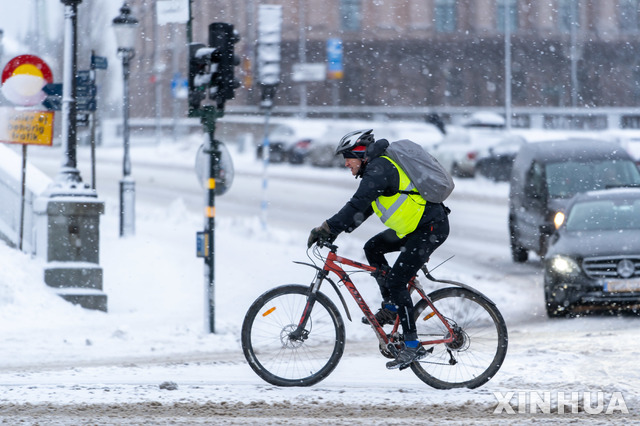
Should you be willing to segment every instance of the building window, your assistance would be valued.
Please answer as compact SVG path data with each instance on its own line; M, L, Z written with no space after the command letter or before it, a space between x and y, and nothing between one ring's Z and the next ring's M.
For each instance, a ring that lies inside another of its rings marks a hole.
M436 31L445 33L457 31L457 9L456 0L435 0L435 23Z
M578 7L577 0L557 0L557 18L558 27L559 31L566 33L571 32L572 26L575 25L579 25L579 20Z
M497 0L497 28L499 32L505 32L505 17L508 15L509 18L510 32L514 32L518 27L518 17L517 0Z
M361 0L340 0L340 12L341 26L342 30L349 31L360 31L361 29L362 13Z
M638 32L639 28L639 11L638 9L640 5L638 0L619 0L618 10L619 12L619 25L621 32L626 33L634 33Z

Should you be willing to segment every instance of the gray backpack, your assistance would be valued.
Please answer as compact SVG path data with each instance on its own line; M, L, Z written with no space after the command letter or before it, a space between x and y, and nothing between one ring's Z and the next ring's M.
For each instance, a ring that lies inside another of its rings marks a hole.
M385 154L398 164L407 175L422 197L426 200L433 203L441 203L450 195L453 190L455 185L451 176L439 162L419 145L407 139L403 139L395 142L391 142L386 150Z

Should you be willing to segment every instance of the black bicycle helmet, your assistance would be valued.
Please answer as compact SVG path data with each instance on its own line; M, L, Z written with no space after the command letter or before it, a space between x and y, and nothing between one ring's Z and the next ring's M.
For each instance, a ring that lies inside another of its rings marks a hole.
M367 129L365 130L359 130L348 133L342 137L335 151L335 155L343 154L351 152L354 148L359 147L366 147L375 141L374 135L372 133L374 129ZM362 150L363 155L365 150Z

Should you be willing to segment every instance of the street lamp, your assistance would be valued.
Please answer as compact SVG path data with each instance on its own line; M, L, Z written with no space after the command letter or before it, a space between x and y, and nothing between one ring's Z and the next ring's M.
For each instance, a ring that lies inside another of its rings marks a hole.
M116 38L118 49L118 56L122 58L124 87L123 94L123 143L124 147L123 164L123 177L120 183L120 236L127 236L135 234L135 182L130 175L131 171L131 163L129 149L129 67L130 60L135 56L135 44L137 36L137 32L138 20L131 15L131 10L125 1L120 10L120 15L113 19L112 23Z
M64 39L62 105L61 113L62 117L61 138L64 149L64 156L61 168L54 184L49 190L51 196L63 196L70 195L77 196L86 195L96 197L95 191L91 190L89 186L83 184L77 165L77 84L76 77L77 73L77 9L82 0L60 0L64 5Z

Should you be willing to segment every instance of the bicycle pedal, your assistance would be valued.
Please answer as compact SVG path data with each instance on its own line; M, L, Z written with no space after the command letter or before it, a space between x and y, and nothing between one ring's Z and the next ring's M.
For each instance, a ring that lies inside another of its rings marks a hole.
M400 349L402 349L396 346L396 343L388 343L386 347L386 354L387 352L390 356L390 358L396 358ZM404 344L402 341L402 346L404 346Z

